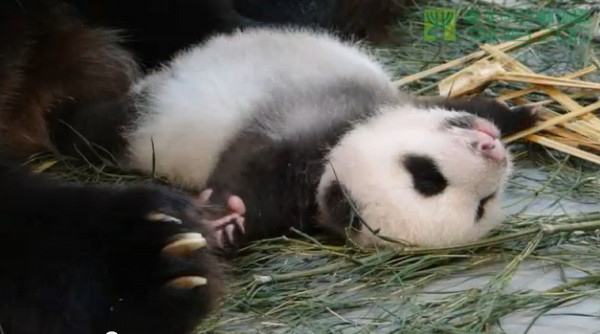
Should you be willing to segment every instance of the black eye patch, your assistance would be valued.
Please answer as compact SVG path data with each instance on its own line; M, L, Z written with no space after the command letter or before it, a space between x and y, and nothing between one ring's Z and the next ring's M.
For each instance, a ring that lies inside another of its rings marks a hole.
M480 220L483 216L485 212L485 206L496 194L494 193L488 196L487 196L480 200L476 213L476 222Z
M402 160L402 164L411 175L414 187L422 196L429 197L442 193L448 185L448 181L441 172L434 160L427 156L423 155L410 154L404 156Z

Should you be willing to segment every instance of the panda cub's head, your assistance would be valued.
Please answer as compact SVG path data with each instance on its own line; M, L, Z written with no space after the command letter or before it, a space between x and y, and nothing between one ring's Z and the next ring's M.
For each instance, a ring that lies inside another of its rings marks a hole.
M354 126L329 153L317 192L321 224L347 236L355 243L363 247L392 245L373 234L370 229L382 236L398 240L413 246L430 247L452 245L475 240L483 236L503 221L504 215L501 209L501 199L504 186L512 169L511 156L499 139L500 133L496 126L486 120L467 113L434 108L420 108L410 105L383 108L376 116ZM355 213L369 226L364 226Z

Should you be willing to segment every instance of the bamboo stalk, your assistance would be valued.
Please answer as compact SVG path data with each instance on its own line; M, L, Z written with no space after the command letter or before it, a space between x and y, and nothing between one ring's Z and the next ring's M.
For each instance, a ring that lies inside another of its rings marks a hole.
M504 101L509 100L529 94L534 92L540 88L538 87L533 87L521 90L520 90L505 94L497 98L498 101ZM597 71L598 69L596 66L592 65L573 73L565 75L566 76L561 77L567 79L572 79L592 73ZM583 93L585 92L578 92L573 95L580 94L578 97L584 96ZM555 101L550 99L543 102L546 103L550 103ZM591 94L596 92L592 91Z
M505 101L515 99L522 96L536 91L536 88L529 89L508 93L495 99L498 101ZM572 99L584 97L589 95L598 94L594 91L586 90L587 91L582 91L572 94L566 95ZM542 101L534 102L530 102L525 105L529 106L544 106L556 103L556 101L552 99L547 99ZM522 94L512 94L515 93L520 93L525 92Z
M596 155L568 145L559 142L546 137L541 136L537 135L532 135L527 138L531 141L555 149L569 154L595 163L600 165L600 156Z
M550 86L560 86L578 88L586 88L596 90L600 90L600 84L596 83L588 82L577 80L561 78L555 78L548 76L531 73L508 72L506 73L496 75L496 80L511 81L516 82L529 83L537 85Z

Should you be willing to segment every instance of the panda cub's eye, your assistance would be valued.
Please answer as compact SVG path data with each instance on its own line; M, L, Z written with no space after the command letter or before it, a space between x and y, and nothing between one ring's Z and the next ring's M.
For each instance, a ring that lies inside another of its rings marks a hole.
M474 127L475 121L475 117L474 117L470 115L462 115L464 116L453 117L446 120L446 126L449 127L456 127L464 129L470 129Z
M492 194L481 199L478 206L476 213L476 221L478 221L482 218L485 213L485 205L497 194L495 193Z

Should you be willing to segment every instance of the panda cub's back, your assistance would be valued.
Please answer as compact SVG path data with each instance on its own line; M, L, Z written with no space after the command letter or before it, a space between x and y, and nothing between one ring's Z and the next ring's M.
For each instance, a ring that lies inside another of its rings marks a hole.
M254 29L234 34L217 36L200 45L181 52L164 68L148 76L134 88L134 92L145 98L135 132L128 135L131 144L130 159L135 167L150 171L153 152L156 158L155 172L172 176L174 181L183 185L204 183L218 161L219 156L240 131L251 129L274 139L279 139L315 131L334 122L358 117L382 102L395 98L396 94L388 75L362 50L355 45L342 43L327 34L297 29ZM203 163L180 163L191 160Z

